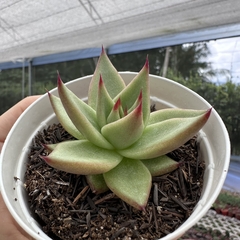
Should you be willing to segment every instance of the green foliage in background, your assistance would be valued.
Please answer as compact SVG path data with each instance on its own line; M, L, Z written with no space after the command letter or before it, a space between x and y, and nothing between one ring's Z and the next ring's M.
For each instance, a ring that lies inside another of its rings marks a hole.
M240 208L240 198L239 193L230 192L222 190L221 192L213 205L214 208L224 208L228 205L234 207Z
M184 79L181 75L176 76L169 70L167 77L176 81L182 84L196 92L208 101L216 110L223 120L228 130L231 142L231 150L232 154L236 155L240 155L240 110L239 112L240 106L240 85L236 84L229 80L227 80L224 84L218 85L214 83L207 81L202 80L202 79L199 75L192 76L188 79Z

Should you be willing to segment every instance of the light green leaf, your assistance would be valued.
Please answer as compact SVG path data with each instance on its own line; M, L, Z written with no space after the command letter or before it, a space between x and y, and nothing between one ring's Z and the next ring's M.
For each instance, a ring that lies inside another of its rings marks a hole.
M168 153L176 149L182 145L195 135L203 126L206 122L209 117L211 109L199 116L190 118L175 118L163 121L158 123L152 124L146 127L140 139L128 148L124 149L118 151L121 155L128 158L139 159L145 159L154 158Z
M117 71L110 61L107 55L104 50L102 48L102 52L99 58L94 74L90 83L88 95L88 103L92 108L96 110L97 104L98 82L99 84L100 75L101 75L104 82L106 88L112 99L121 91L125 88L125 84L122 78Z
M179 167L179 163L175 161L166 155L165 155L155 158L143 160L141 160L143 164L147 167L152 176L158 176L166 174L171 172L175 170Z
M103 176L103 174L98 174L94 175L87 175L86 178L89 185L93 193L98 194L105 192L109 190L108 186L107 186Z
M101 128L107 123L107 119L114 105L114 103L107 91L107 90L101 77L100 75L98 94L96 112L98 123Z
M103 127L101 131L102 135L117 149L121 149L129 147L131 145L138 140L141 136L143 132L144 128L143 118L142 107L142 103L140 103L138 107L136 109L126 116L118 120L108 124Z
M57 97L49 93L49 96L51 104L56 115L59 121L65 130L74 137L80 140L81 139L85 139L85 138L79 131L72 122L65 110L60 99Z
M194 110L188 109L170 108L166 108L168 109L164 109L160 110L150 113L150 117L148 123L148 125L154 124L159 122L173 118L186 118L199 116L205 113L207 111L205 110Z
M140 210L144 210L147 203L151 187L151 180L152 182L151 174L141 161L124 158L121 163L111 170L103 174L106 183L110 189L110 190L127 203L136 208Z
M96 116L96 112L88 105L80 99L71 91L64 85L60 78L58 80L58 90L60 98L65 109L69 117L78 130L84 135L84 137L97 146L107 149L113 149L112 145L102 136L100 132L100 128L97 122Z
M142 99L143 119L145 125L146 125L149 118L150 110L150 100L149 79L149 66L148 59L147 59L145 64L141 71L137 74L137 75L114 99L115 102L119 97L121 100L123 110L124 109L128 109L126 110L132 109L132 107L136 102L136 101L141 93L142 91Z
M109 171L120 163L123 157L114 151L101 148L94 145L86 140L76 140L74 141L67 141L59 143L53 151L47 156L41 156L49 165L55 168L69 173L86 175L93 174L100 174Z

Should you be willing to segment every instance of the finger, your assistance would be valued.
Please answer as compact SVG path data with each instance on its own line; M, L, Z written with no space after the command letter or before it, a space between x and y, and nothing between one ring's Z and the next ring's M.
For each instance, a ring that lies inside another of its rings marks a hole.
M27 97L22 100L15 105L6 112L0 116L0 150L4 141L7 135L11 128L18 118L30 104L40 97L41 96L31 96Z
M31 240L32 238L25 233L15 221L10 214L4 202L1 193L0 195L0 227L0 239L9 240L17 240L15 239L22 240Z
M2 198L1 193L0 195L0 227L1 225L0 232L0 239L11 240L19 239L20 240L28 240L33 239L27 235L18 225L14 220L10 214ZM18 118L25 110L30 104L40 97L41 96L32 96L26 98L22 100L2 115L0 117L0 150L1 150L3 142L4 142L7 135L11 128Z

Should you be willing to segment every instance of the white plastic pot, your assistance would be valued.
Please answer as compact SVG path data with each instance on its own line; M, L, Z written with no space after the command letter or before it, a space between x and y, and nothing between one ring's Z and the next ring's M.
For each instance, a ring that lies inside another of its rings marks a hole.
M41 240L46 239L50 239L41 229L33 218L27 202L25 189L23 185L26 166L27 157L32 140L36 133L51 124L57 121L49 101L47 94L45 94L28 108L17 121L11 130L6 140L2 150L0 165L0 176L1 192L8 208L14 218L25 231L35 239ZM230 157L230 144L228 134L224 124L217 112L213 109L209 120L200 132L200 145L201 157L206 161L206 168L204 178L204 186L201 198L192 214L185 223L172 233L160 240L170 240L177 239L196 223L208 210L214 202L218 195L223 185L228 169ZM173 81L161 77L150 75L150 87L151 99L156 105L157 109L169 107L174 107L194 109L208 109L210 106L202 97L185 87ZM82 99L87 100L87 92L91 76L87 76L67 83L68 87ZM131 81L136 73L125 72L121 74L127 83ZM57 96L57 90L55 89L51 91ZM20 179L16 181L14 177Z

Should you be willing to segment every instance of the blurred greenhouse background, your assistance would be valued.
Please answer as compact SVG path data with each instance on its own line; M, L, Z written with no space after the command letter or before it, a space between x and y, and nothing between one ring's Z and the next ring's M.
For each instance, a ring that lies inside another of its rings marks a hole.
M168 47L158 48L114 54L108 54L111 60L118 71L139 71L143 65L147 55L149 56L150 66L150 73L172 79L194 90L208 101L215 108L222 118L228 130L231 139L232 155L240 155L240 85L238 81L239 76L235 74L223 64L218 64L211 62L212 55L211 51L213 44L211 40L211 49L209 46L209 40L204 42L190 43ZM0 73L0 112L1 114L23 98L29 95L42 94L56 86L56 72L59 71L64 81L66 82L73 79L92 74L95 68L97 57L84 57L83 55L82 59L61 62L61 58L58 58L56 63L42 64L38 64L34 65L25 61L16 63L19 67L8 69L2 69ZM235 53L240 53L240 43ZM101 51L99 50L96 55Z

